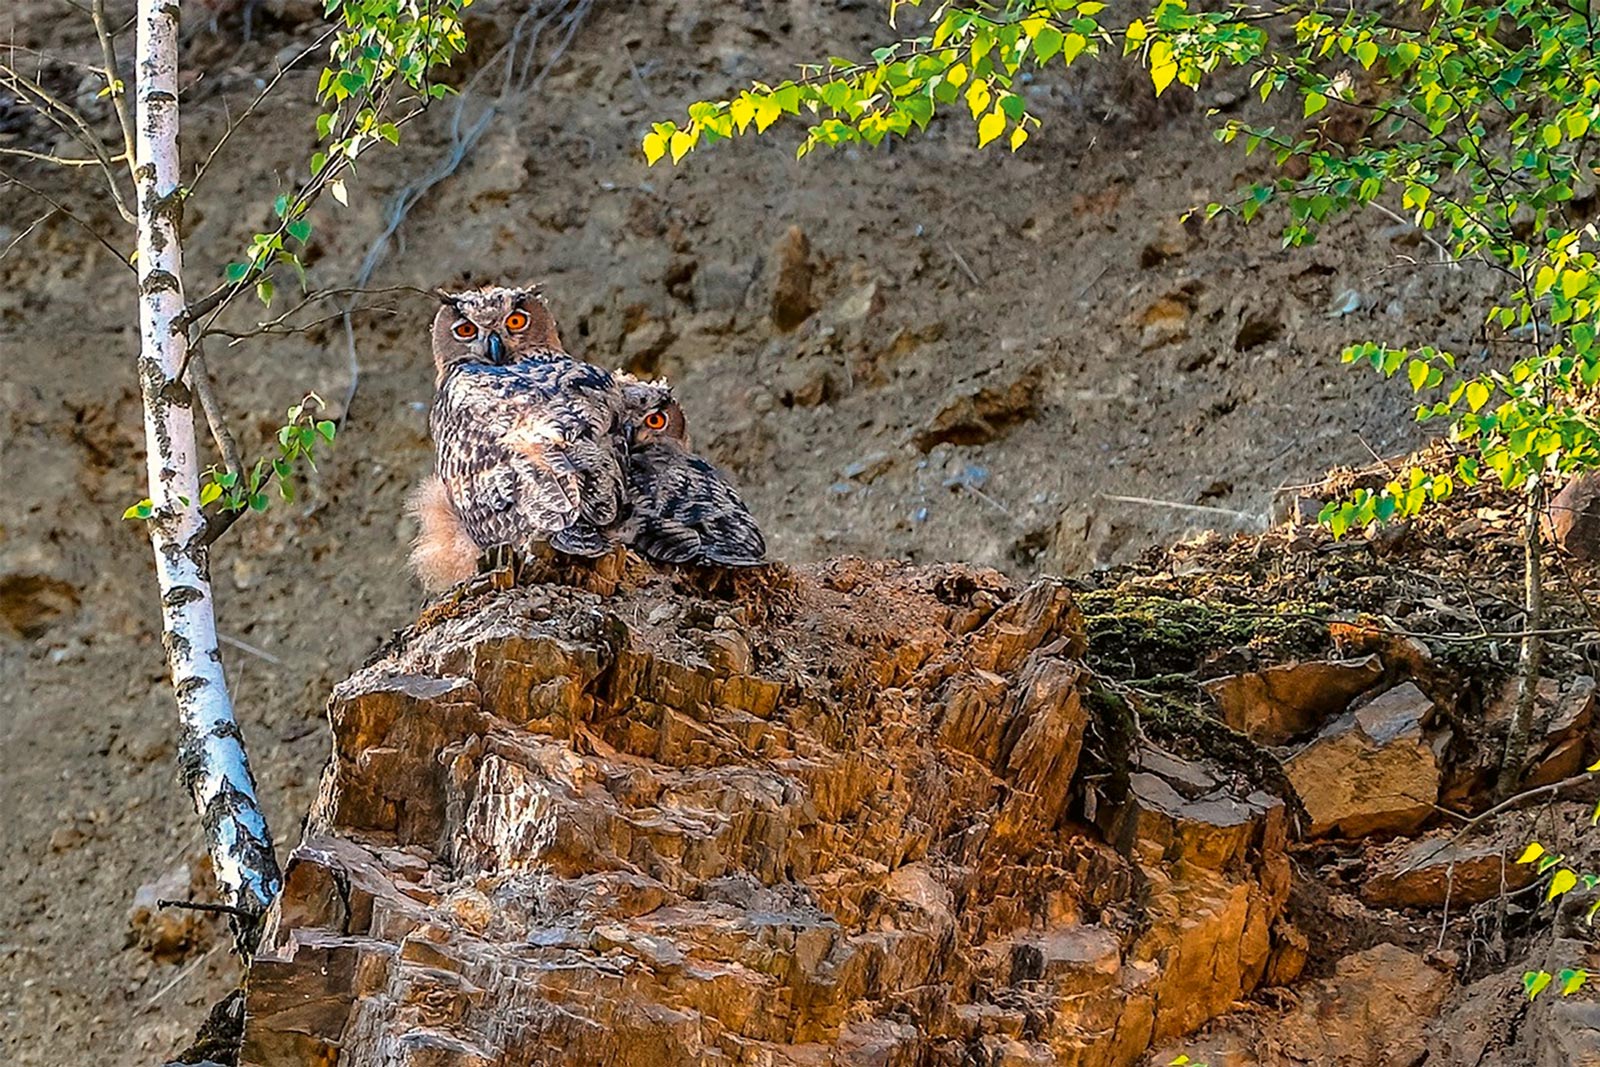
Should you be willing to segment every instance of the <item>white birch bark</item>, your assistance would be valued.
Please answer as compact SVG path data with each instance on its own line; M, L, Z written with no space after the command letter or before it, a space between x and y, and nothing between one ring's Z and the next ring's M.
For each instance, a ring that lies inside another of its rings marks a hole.
M136 70L138 271L140 288L140 379L144 406L150 498L154 512L149 524L163 611L163 642L180 718L179 769L206 831L216 876L233 906L253 914L263 912L279 890L280 876L233 711L218 647L202 510L193 400L181 377L187 350L186 331L174 325L184 311L180 236L181 200L179 191L177 47L179 0L138 0Z

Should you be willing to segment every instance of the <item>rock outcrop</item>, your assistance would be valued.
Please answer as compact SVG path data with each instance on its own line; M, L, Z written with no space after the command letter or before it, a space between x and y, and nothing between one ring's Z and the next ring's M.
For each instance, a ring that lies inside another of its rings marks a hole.
M554 584L486 593L411 635L337 689L330 704L335 749L276 914L251 969L241 1064L445 1065L532 1064L1133 1064L1151 1045L1192 1031L1271 978L1293 978L1306 944L1281 920L1290 885L1283 802L1206 766L1151 751L1130 756L1114 725L1091 716L1082 621L1065 585L1048 579L1017 589L999 574L961 567L918 568L844 560L797 573L774 568L721 592L651 573L629 573L604 594Z

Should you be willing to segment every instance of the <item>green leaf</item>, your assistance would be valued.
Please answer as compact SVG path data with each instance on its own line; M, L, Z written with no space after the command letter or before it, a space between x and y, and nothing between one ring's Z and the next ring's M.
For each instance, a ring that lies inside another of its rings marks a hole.
M225 272L225 276L228 282L235 283L242 281L248 274L250 270L249 264L236 262L228 264Z
M1033 40L1033 49L1036 60L1042 65L1062 50L1064 39L1062 32L1053 26L1047 24L1039 29Z
M1325 108L1328 102L1327 97L1321 93L1309 92L1304 96L1303 109L1303 117L1311 117Z
M127 508L122 515L123 520L137 519L142 520L149 519L153 513L153 502L147 498Z
M331 443L334 440L336 432L336 424L330 420L321 420L316 425L316 431L327 441Z
M288 224L285 229L289 236L302 243L306 242L311 232L312 224L308 219L299 219Z
M1355 54L1364 69L1370 69L1378 55L1378 46L1373 42L1369 40L1363 42L1356 47Z
M1553 976L1547 972L1542 971L1528 971L1523 974L1522 982L1528 999L1533 1000L1552 983Z
M1560 984L1560 996L1569 996L1581 989L1589 977L1588 972L1582 969L1563 969L1558 976Z

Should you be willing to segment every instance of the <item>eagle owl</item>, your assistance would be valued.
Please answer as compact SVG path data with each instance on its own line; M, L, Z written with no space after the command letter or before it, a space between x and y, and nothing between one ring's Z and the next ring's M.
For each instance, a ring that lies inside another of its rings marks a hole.
M432 349L438 386L450 366L463 362L502 365L565 355L555 322L537 286L513 288L489 286L460 293L439 292L442 303L432 328Z
M760 529L731 483L720 470L692 451L683 413L666 381L644 382L619 373L625 408L625 473L631 513L625 526L625 540L652 561L679 564L712 564L737 567L761 565L765 558L765 543Z
M609 551L625 508L625 489L617 443L620 432L621 392L609 372L571 358L561 350L554 323L535 290L493 288L445 296L433 326L433 351L438 386L430 422L435 443L437 474L415 490L409 504L420 526L411 561L425 587L433 591L472 575L482 549L540 541L570 555L597 556Z

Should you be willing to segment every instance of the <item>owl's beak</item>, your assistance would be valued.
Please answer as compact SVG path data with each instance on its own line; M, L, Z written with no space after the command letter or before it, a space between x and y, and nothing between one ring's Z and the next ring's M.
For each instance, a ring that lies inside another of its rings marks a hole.
M503 363L506 351L505 344L503 340L497 332L490 332L487 341L487 354L491 363L498 365Z

